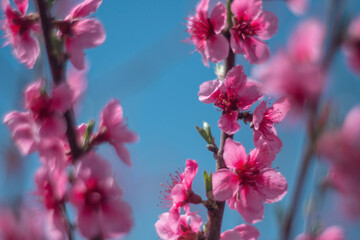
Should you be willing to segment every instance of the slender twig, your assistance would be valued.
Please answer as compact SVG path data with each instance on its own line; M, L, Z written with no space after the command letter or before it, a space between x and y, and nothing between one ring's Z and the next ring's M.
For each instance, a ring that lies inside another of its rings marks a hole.
M220 238L223 216L225 205L225 201L216 201L213 206L208 207L207 217L208 221L206 231L206 240L219 240ZM227 138L232 138L232 135L228 135L223 131L221 131L220 145L217 153L214 153L214 157L216 161L216 170L223 168L227 168L223 158L224 145ZM229 53L228 57L224 60L224 71L225 75L235 64L235 56L231 49L229 49ZM226 38L230 41L230 34L229 29L231 28L232 24L231 14L230 7L232 0L228 0L227 3L228 14L227 19L227 24L226 29L224 34Z

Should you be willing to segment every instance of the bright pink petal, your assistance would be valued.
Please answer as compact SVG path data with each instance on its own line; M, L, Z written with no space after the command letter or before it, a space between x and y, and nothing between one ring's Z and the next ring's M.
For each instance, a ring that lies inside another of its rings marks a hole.
M225 26L227 16L226 13L226 9L223 3L219 2L218 2L213 9L210 16L210 21L212 25L213 29L216 34L220 34L222 30Z
M247 110L256 102L263 96L263 88L261 84L257 82L250 80L246 83L246 86L239 90L237 100L237 105L239 109L239 110L243 111Z
M227 138L225 143L224 150L224 160L226 164L227 167L234 169L238 168L239 165L244 162L247 161L247 155L245 149L242 144L233 140L229 138Z
M14 0L14 2L18 8L20 12L21 12L24 16L28 8L29 2L28 4L28 0Z
M257 107L255 109L253 115L252 123L253 123L255 131L256 130L258 130L261 123L262 122L264 117L264 113L265 113L267 109L266 107L266 103L265 101L261 101Z
M243 67L240 65L238 65L234 67L228 72L224 81L224 84L226 88L226 91L234 90L237 91L245 86L247 78L247 76L245 75Z
M185 170L184 171L181 175L182 183L187 189L191 189L192 182L198 170L198 165L196 161L196 160L187 159L186 164Z
M264 198L261 193L259 193L251 187L249 186L243 186L240 191L240 194L239 199L236 203L235 206L237 210L242 216L247 223L249 223L253 224L257 222L262 220L264 217L264 205L263 207Z
M287 192L287 182L284 176L283 176L277 171L272 169L264 172L257 182L259 191L260 191L264 194L266 203L271 203L276 202L281 200Z
M50 116L52 117L48 117L42 121L41 121L39 129L39 133L40 138L46 138L57 137L61 138L64 137L67 129L66 123L64 119L60 116Z
M101 5L102 1L103 0L86 0L84 1L73 8L69 16L70 17L73 19L78 18L82 18L86 17L91 14L96 12L99 6Z
M237 175L231 171L227 169L221 169L212 174L212 179L213 189L214 199L218 201L224 201L230 198L235 195L239 187L239 179Z
M221 234L221 240L257 240L260 235L259 231L253 226L251 225L241 224L234 228L234 229L226 231L225 232Z
M187 196L185 187L181 184L176 184L172 190L170 194L170 196L177 207L178 206L182 206L183 202L184 203L186 199L187 201Z
M14 53L20 62L20 63L24 63L29 69L32 69L35 64L40 52L39 42L32 37L31 37L29 33L26 33L19 37L18 38L16 43L14 46Z
M284 97L282 97L277 100L269 110L268 113L269 119L274 123L280 123L286 115L287 113L290 109L290 103L288 99Z
M231 48L234 53L242 55L246 53L245 52L243 45L242 40L240 40L240 38L235 35L237 34L234 30L230 29L231 36L230 40L230 44Z
M51 211L49 212L48 213L47 224L49 228L48 230L49 232L49 236L54 240L60 240L67 239L68 228L68 224L63 216L63 215L56 211Z
M28 126L30 123L30 117L28 112L22 112L14 111L5 115L3 122L8 126L11 131L13 131L17 128L22 125Z
M113 99L105 106L101 114L101 125L105 126L109 128L110 128L115 125L123 122L123 110L120 104L120 102L114 99Z
M214 35L206 42L208 50L208 60L210 60L212 62L217 63L224 60L228 55L229 51L229 47L227 39L222 35Z
M234 0L231 6L231 10L234 15L239 19L241 19L246 18L243 20L248 20L257 16L261 10L262 8L262 1L260 0Z
M64 83L58 85L54 88L52 92L51 105L51 109L54 110L61 112L59 113L64 113L71 108L72 92L68 84Z
M256 19L252 24L258 24L260 28L257 32L257 35L259 39L266 40L270 39L276 33L278 29L278 20L275 14L272 13L268 11L262 11L262 12Z
M198 94L199 98L199 102L200 101L207 104L212 103L213 103L217 100L218 96L220 93L220 89L221 81L217 80L208 81L201 84L200 87Z
M245 53L244 56L251 64L261 64L266 62L270 57L270 51L267 44L264 42L255 38L251 37L243 41L239 41L238 43L242 44L241 48L243 48Z
M331 226L333 227L329 227L316 239L319 240L344 240L345 238L343 231L340 227L336 226Z
M161 239L175 240L178 238L178 234L176 232L178 226L179 220L178 218L174 218L171 213L167 212L160 215L159 216L159 220L155 223L155 227L158 235Z
M23 155L27 155L37 150L37 143L36 143L34 134L31 127L29 125L27 126L25 125L21 125L14 130L12 134L12 138L13 138L20 151Z
M209 0L201 0L197 6L196 11L196 16L198 17L207 19L209 4Z
M219 128L228 134L231 135L238 131L240 128L240 126L237 120L238 116L238 111L232 111L232 112L221 115L220 120L219 118L218 124Z
M201 226L203 222L202 217L194 213L186 213L190 215L190 224L191 230L195 232L199 232L201 228Z
M262 132L254 129L254 133L253 137L254 141L254 144L257 148L261 148L266 149L266 150L271 157L273 154L277 154L281 150L282 146L282 142L279 137L272 133L270 134L266 134L266 135Z
M86 78L87 70L82 71L78 71L74 69L71 69L68 73L67 79L67 83L69 86L72 92L72 97L71 104L73 105L77 103L79 99L84 94L87 87L87 80Z
M132 164L130 157L130 154L128 150L124 145L123 143L114 143L113 145L115 149L117 154L123 162L129 166L133 165Z

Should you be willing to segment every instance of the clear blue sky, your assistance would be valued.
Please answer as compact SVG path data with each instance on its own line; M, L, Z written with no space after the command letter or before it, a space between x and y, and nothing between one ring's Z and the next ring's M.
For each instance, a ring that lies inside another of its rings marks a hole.
M199 164L199 171L194 181L193 188L204 196L202 171L214 171L215 164L211 154L206 150L204 142L195 130L194 125L201 125L204 120L209 122L212 127L215 138L219 141L219 131L217 127L217 121L220 114L213 106L199 103L197 95L200 83L216 78L211 65L208 70L201 62L199 53L189 54L194 50L193 46L182 43L188 36L185 30L185 17L195 9L197 0L143 0L133 1L105 0L96 15L104 24L107 34L106 42L100 47L87 51L87 55L90 68L88 79L88 91L77 119L77 123L86 122L90 119L98 120L101 110L110 99L115 98L121 100L129 127L140 135L141 142L130 146L133 164L131 169L118 160L112 148L106 146L99 148L99 152L113 163L113 171L125 193L125 199L132 205L136 224L125 240L157 239L154 224L160 214L168 209L157 207L159 200L160 183L168 181L168 175L184 165L187 158L196 159ZM278 127L280 137L283 141L284 147L274 163L287 179L289 186L287 196L279 203L266 206L265 220L255 225L261 232L260 240L277 240L278 226L276 211L288 205L299 163L300 155L303 145L304 127L300 124L285 123ZM41 73L41 68L31 74L11 56L11 47L0 49L0 94L1 98L0 111L1 116L13 109L21 100L19 92L20 80L28 82ZM338 54L331 70L327 94L338 106L336 119L341 120L346 112L354 105L360 103L360 80L347 70L342 54ZM279 30L275 37L268 41L272 54L285 45L289 34L300 19L291 14L282 1L270 1L264 4L264 8L273 12L279 17ZM324 206L325 225L336 223L342 226L349 226L348 239L356 240L360 232L353 229L360 223L350 223L343 219L336 208L328 206L336 201L329 197ZM28 192L32 190L34 171L39 164L35 155L25 160L28 168L22 186ZM231 211L227 208L225 212L223 231L243 223L241 216L235 211ZM248 153L253 146L251 131L243 125L235 139L243 143ZM328 0L316 0L311 3L311 11L305 16L314 16L324 20L326 9L322 7ZM0 189L1 199L10 199L16 191L8 188L3 174L0 174ZM0 125L0 149L9 145L9 131L4 125ZM348 4L348 14L360 13L360 5L351 0ZM301 205L296 224L296 233L301 233L303 224L302 214L304 209ZM251 66L244 61L243 57L239 56L236 63L244 65L246 74L251 75ZM314 174L310 171L307 192L311 190ZM194 207L200 211L205 220L206 213L204 208Z

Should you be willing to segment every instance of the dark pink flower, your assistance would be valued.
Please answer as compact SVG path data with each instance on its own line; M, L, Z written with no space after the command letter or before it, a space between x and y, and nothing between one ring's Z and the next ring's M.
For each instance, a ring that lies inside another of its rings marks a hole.
M324 43L325 29L321 23L313 19L311 19L301 23L292 35L289 42L287 51L282 50L277 53L267 65L258 68L256 74L265 84L270 93L279 96L286 96L290 102L293 109L302 112L304 105L310 106L316 102L323 88L325 78L325 74L322 70L321 65L322 48Z
M229 47L228 42L225 37L221 34L226 22L226 9L224 5L220 2L216 4L211 13L209 18L208 16L209 0L201 0L197 7L195 16L191 16L188 18L187 31L191 36L189 40L196 46L196 50L200 52L203 58L203 62L205 66L209 67L208 61L212 62L217 63L225 59L228 55L229 51Z
M270 56L270 52L268 46L263 40L268 40L275 34L278 28L278 21L276 16L270 12L266 11L262 11L262 0L234 0L231 6L231 10L234 16L233 18L234 24L230 31L231 35L230 45L234 53L239 54L243 54L246 59L252 64L260 64L266 62Z
M270 107L266 107L266 101L261 101L254 111L252 123L254 132L254 143L257 148L263 147L265 145L271 151L275 153L275 154L279 152L282 146L282 142L278 137L274 125L282 121L286 114L290 108L290 104L286 98L280 98Z
M330 168L329 179L332 185L338 190L346 204L342 205L350 216L355 218L360 216L360 188L359 190L360 178L359 174L360 168L360 128L359 124L360 118L360 106L358 105L351 110L348 114L341 129L325 132L318 142L318 150L321 155L330 161L331 165Z
M124 235L130 231L133 225L133 221L131 207L126 202L121 199L122 192L111 174L111 167L104 159L92 152L80 157L79 164L76 168L73 185L69 192L69 198L71 203L75 206L78 211L77 223L81 234L87 238L93 238L97 237L108 238L112 238Z
M199 100L204 103L213 103L222 110L222 115L219 120L218 124L219 128L229 134L233 134L240 129L240 125L238 123L238 112L247 110L260 98L262 97L260 86L256 82L248 81L247 83L247 77L244 73L242 66L239 65L232 68L227 74L225 80L214 80L206 82L200 85L199 96Z
M101 118L99 130L98 134L94 138L94 145L105 141L110 143L115 149L118 155L123 162L130 166L131 165L130 154L126 147L125 148L125 143L132 143L138 141L138 135L128 129L125 123L123 116L123 110L120 104L117 100L112 100L106 105L101 114Z
M244 148L241 144L227 138L224 149L224 159L226 164L229 169L222 169L218 170L214 173L212 178L213 182L213 192L215 200L222 201L228 200L227 203L231 209L236 209L243 217L246 222L251 223L255 223L263 219L264 215L264 208L263 203L273 203L281 200L287 191L287 183L285 178L277 171L271 168L271 163L273 160L273 156L267 154L267 152L255 148L247 155Z
M1 27L5 32L7 40L5 45L9 44L13 45L14 49L13 53L18 60L23 63L29 68L33 68L34 65L39 55L40 51L39 43L34 36L32 32L37 31L39 26L34 17L29 15L25 15L28 8L28 0L16 0L14 1L18 9L18 10L13 9L10 5L9 0L1 0L2 8L5 15L5 19L2 23Z
M196 197L192 190L192 182L196 174L198 169L198 163L194 160L188 159L186 162L186 166L184 171L180 175L177 171L177 175L170 175L171 181L168 186L164 185L166 191L161 192L163 196L162 200L164 204L168 207L179 208L189 203L197 200L200 202L202 201Z
M60 27L60 35L65 36L65 45L67 53L70 55L70 60L73 65L78 69L85 69L85 54L83 50L96 47L100 45L105 42L106 36L105 31L102 25L99 21L95 19L87 18L90 14L95 13L102 2L102 0L86 0L73 8L70 13L66 18L64 23Z
M195 213L191 213L190 211L186 211L186 214L180 216L180 209L173 209L168 212L159 215L159 220L155 223L155 227L158 235L160 239L167 240L176 240L180 239L189 240L193 240L197 239L196 236L199 231L203 221L200 216Z
M66 169L50 169L47 167L43 167L38 170L36 174L35 179L37 186L37 194L41 196L47 211L47 221L50 233L53 239L65 239L69 231L68 224L64 215L63 207L64 205L64 199L67 187L68 180L67 175Z
M286 0L287 5L290 10L296 15L301 15L305 13L308 7L308 0Z
M260 235L259 231L253 226L244 224L240 224L242 225L239 225L233 229L232 230L228 230L222 233L221 236L220 240L257 240Z
M347 38L344 45L344 50L347 60L347 62L350 67L355 73L360 74L360 16L359 16L353 20L350 24L348 29Z
M343 240L345 239L343 231L340 227L336 226L331 226L326 229L321 233L316 233L315 235L311 235L307 234L304 233L298 236L295 240Z

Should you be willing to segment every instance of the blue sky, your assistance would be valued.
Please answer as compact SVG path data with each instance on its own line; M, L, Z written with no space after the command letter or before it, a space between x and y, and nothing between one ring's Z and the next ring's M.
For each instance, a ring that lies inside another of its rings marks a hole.
M197 1L191 0L115 1L108 0L103 2L95 16L104 24L107 34L106 42L100 47L87 51L87 57L90 67L88 75L88 90L77 118L78 124L93 119L98 120L101 110L110 99L116 98L121 101L129 127L140 135L140 142L129 146L134 167L130 168L119 161L112 148L105 146L98 148L99 152L113 163L114 175L124 190L126 200L132 205L135 219L135 227L125 240L157 239L154 226L159 214L168 210L157 206L159 202L160 183L167 182L169 174L184 166L186 158L195 159L199 162L199 170L193 184L194 190L204 196L202 171L214 171L215 164L211 154L206 150L204 142L193 127L207 121L211 126L217 142L220 134L216 124L220 114L212 105L205 105L198 101L197 92L201 83L215 78L213 67L205 68L198 53L190 54L195 47L181 42L189 37L185 31L185 17L195 9ZM260 231L262 240L276 240L278 232L277 213L281 208L288 206L294 183L304 140L304 129L301 123L284 123L277 127L284 146L273 165L288 179L288 193L282 202L265 206L265 219L255 225ZM19 65L11 54L11 46L0 49L1 65L0 94L1 98L0 111L1 116L20 105L20 81L29 82L41 74L42 70L30 72L23 66ZM338 54L329 75L329 83L325 97L331 99L338 106L335 118L340 120L352 106L360 102L360 81L346 67L342 54ZM264 4L264 8L275 13L279 19L279 32L268 42L272 55L280 48L285 46L288 36L301 18L295 17L286 7L282 1L270 1ZM346 227L348 239L355 240L359 233L353 229L360 222L352 223L343 218L337 209L329 206L335 202L330 194L321 210L325 217L324 225L339 224ZM35 169L39 165L36 154L25 159L27 169L21 187L28 191L33 190L33 177ZM223 232L244 222L237 212L227 208L224 213ZM253 148L252 134L248 127L243 125L235 139L243 143L248 153ZM312 1L308 16L325 19L326 8L322 7L329 1L323 0ZM10 199L15 190L8 188L3 174L0 174L0 189L1 199ZM9 131L4 125L0 125L0 149L9 145ZM310 171L306 188L306 198L311 190L311 186L325 167L320 166L317 172ZM302 232L304 207L300 205L296 225L295 234ZM349 0L348 5L348 14L359 14L360 6L355 4L356 0ZM246 75L251 75L251 66L239 55L236 63L244 65ZM206 213L203 207L192 208L200 211L205 220Z

